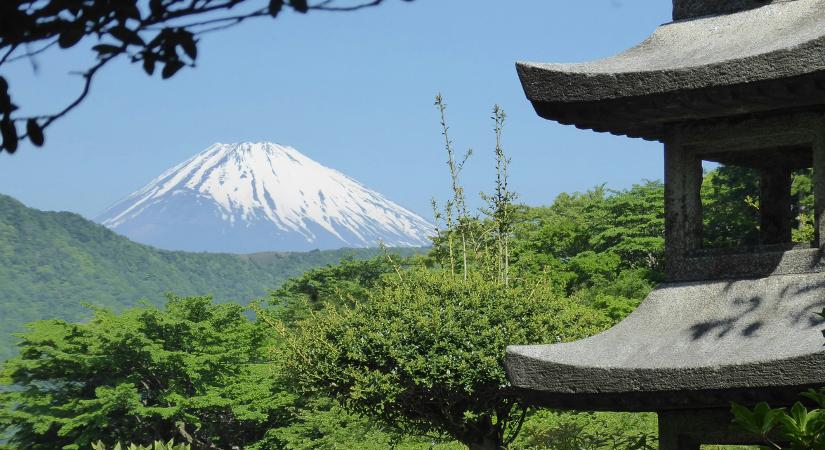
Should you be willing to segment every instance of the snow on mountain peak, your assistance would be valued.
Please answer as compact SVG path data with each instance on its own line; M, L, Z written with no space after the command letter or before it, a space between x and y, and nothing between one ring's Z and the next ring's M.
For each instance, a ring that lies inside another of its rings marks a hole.
M101 214L97 220L106 226L139 242L175 250L245 252L273 250L303 250L348 247L370 247L382 242L389 246L429 246L434 227L422 218L354 180L307 157L294 148L266 142L244 142L231 144L217 143L165 172L144 187Z

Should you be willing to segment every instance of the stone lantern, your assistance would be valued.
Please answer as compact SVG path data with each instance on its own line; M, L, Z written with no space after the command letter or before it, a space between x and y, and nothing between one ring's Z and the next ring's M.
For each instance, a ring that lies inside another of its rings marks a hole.
M524 400L538 406L575 410L652 411L658 412L661 449L698 449L700 444L748 444L755 440L731 425L730 404L734 401L746 404L767 401L776 407L792 404L806 388L825 385L825 342L816 313L825 307L825 153L825 0L673 0L673 22L660 26L645 42L617 56L593 62L573 64L519 63L517 69L526 94L541 117L585 129L662 142L664 146L666 282L655 289L634 313L605 333L571 343L508 347L506 364L509 378ZM703 247L701 202L702 160L747 167L760 171L760 246L723 250ZM816 241L806 244L791 243L791 172L813 167Z

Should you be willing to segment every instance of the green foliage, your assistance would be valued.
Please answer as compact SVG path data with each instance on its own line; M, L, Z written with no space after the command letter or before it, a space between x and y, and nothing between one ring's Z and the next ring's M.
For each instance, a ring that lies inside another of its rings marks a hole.
M633 269L646 271L645 277L654 280L660 279L663 268L664 240L664 228L663 185L659 182L649 182L621 191L610 191L602 187L584 193L560 194L550 207L522 208L516 222L513 263L518 272L540 272L542 267L548 267L567 275L559 278L569 293L586 286L602 285L616 279L623 270Z
M599 412L571 413L540 410L532 414L525 422L521 433L513 444L513 448L543 450L578 450L582 449L595 450L601 449L624 450L636 449L641 450L658 448L657 442L658 426L656 414L604 413Z
M466 279L446 272L416 268L403 273L403 278L389 281L365 302L350 310L328 309L303 322L290 338L286 366L292 379L307 392L332 396L354 410L378 419L405 432L417 434L446 433L469 446L483 440L504 441L505 426L517 420L520 410L509 396L503 365L504 350L507 345L572 340L604 329L610 323L606 316L569 300L556 298L545 286L513 286L507 289L471 271Z
M135 243L75 214L44 212L28 208L7 196L0 195L0 311L0 361L13 355L13 339L10 333L21 330L23 324L42 319L80 320L89 316L82 303L117 309L137 305L141 298L160 306L168 291L183 292L192 295L211 295L218 301L238 300L245 301L264 296L268 290L279 286L286 280L314 268L336 263L344 257L367 258L380 253L377 249L349 250L297 253L265 253L242 255L174 252L164 251Z
M818 408L810 410L800 402L795 403L789 410L785 408L771 408L768 404L763 402L758 404L752 409L736 404L731 407L735 423L745 430L758 436L773 447L778 449L801 450L810 450L825 449L825 389L816 390L812 389L801 395L816 402Z
M0 428L13 432L10 442L21 449L85 449L99 440L127 442L137 437L154 440L175 436L197 448L245 446L260 439L267 429L282 423L288 415L295 398L277 388L277 378L272 376L272 356L264 348L272 344L266 328L247 319L243 307L233 304L214 305L207 297L170 297L166 308L142 307L129 309L118 315L98 308L88 323L72 323L56 320L35 322L23 336L20 355L5 362L2 375L8 388L0 396Z
M156 441L150 445L143 446L143 445L130 444L126 447L122 447L120 443L116 443L112 448L112 450L184 450L190 450L191 446L187 444L174 444L173 439L165 443L162 441ZM101 440L91 445L92 450L107 450L106 446Z
M733 248L757 245L759 241L759 214L760 176L758 170L744 167L730 166L720 166L706 175L703 181L701 194L702 198L704 235L704 246L711 248ZM792 174L791 194L794 221L792 232L794 242L811 242L813 238L813 208L812 169L798 170Z
M338 264L310 270L300 276L288 280L279 288L271 292L269 297L272 307L268 312L287 324L292 324L298 320L307 318L312 311L318 311L330 305L336 308L348 308L367 299L369 291L375 288L384 274L393 273L403 264L407 264L411 261L398 255L383 255L363 260L343 259Z
M758 208L759 190L759 172L755 169L733 166L721 166L704 177L702 188L702 197L704 236L704 245L711 248L740 247L759 244L759 212Z
M403 436L387 431L374 421L366 417L352 413L343 408L335 401L328 398L321 397L312 399L298 410L295 423L288 427L273 429L268 433L268 440L263 441L258 448L264 449L279 448L298 450L310 449L331 450L343 449L380 450L391 448L398 450L463 450L464 446L454 443L412 436Z

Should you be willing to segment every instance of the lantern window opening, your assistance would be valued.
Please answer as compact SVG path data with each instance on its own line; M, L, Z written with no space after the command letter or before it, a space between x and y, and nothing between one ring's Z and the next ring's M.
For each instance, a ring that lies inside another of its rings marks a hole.
M812 188L812 148L803 146L790 146L782 148L700 154L704 176L701 187L701 243L697 253L703 254L744 250L752 252L807 248L815 245L814 228L814 210Z

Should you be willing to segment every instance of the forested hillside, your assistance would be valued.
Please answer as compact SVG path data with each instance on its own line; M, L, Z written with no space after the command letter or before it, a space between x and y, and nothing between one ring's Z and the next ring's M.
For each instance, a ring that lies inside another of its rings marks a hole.
M219 302L232 300L244 303L264 295L291 277L297 276L309 269L335 263L346 257L363 258L374 256L379 250L373 249L322 251L302 253L265 253L242 255L175 252L160 250L133 242L76 214L64 212L44 212L29 208L8 196L0 195L0 361L13 354L11 333L21 330L23 324L41 319L56 318L75 320L88 316L90 311L82 303L119 309L137 304L143 299L153 304L163 304L166 292L184 293L188 295L212 295Z

